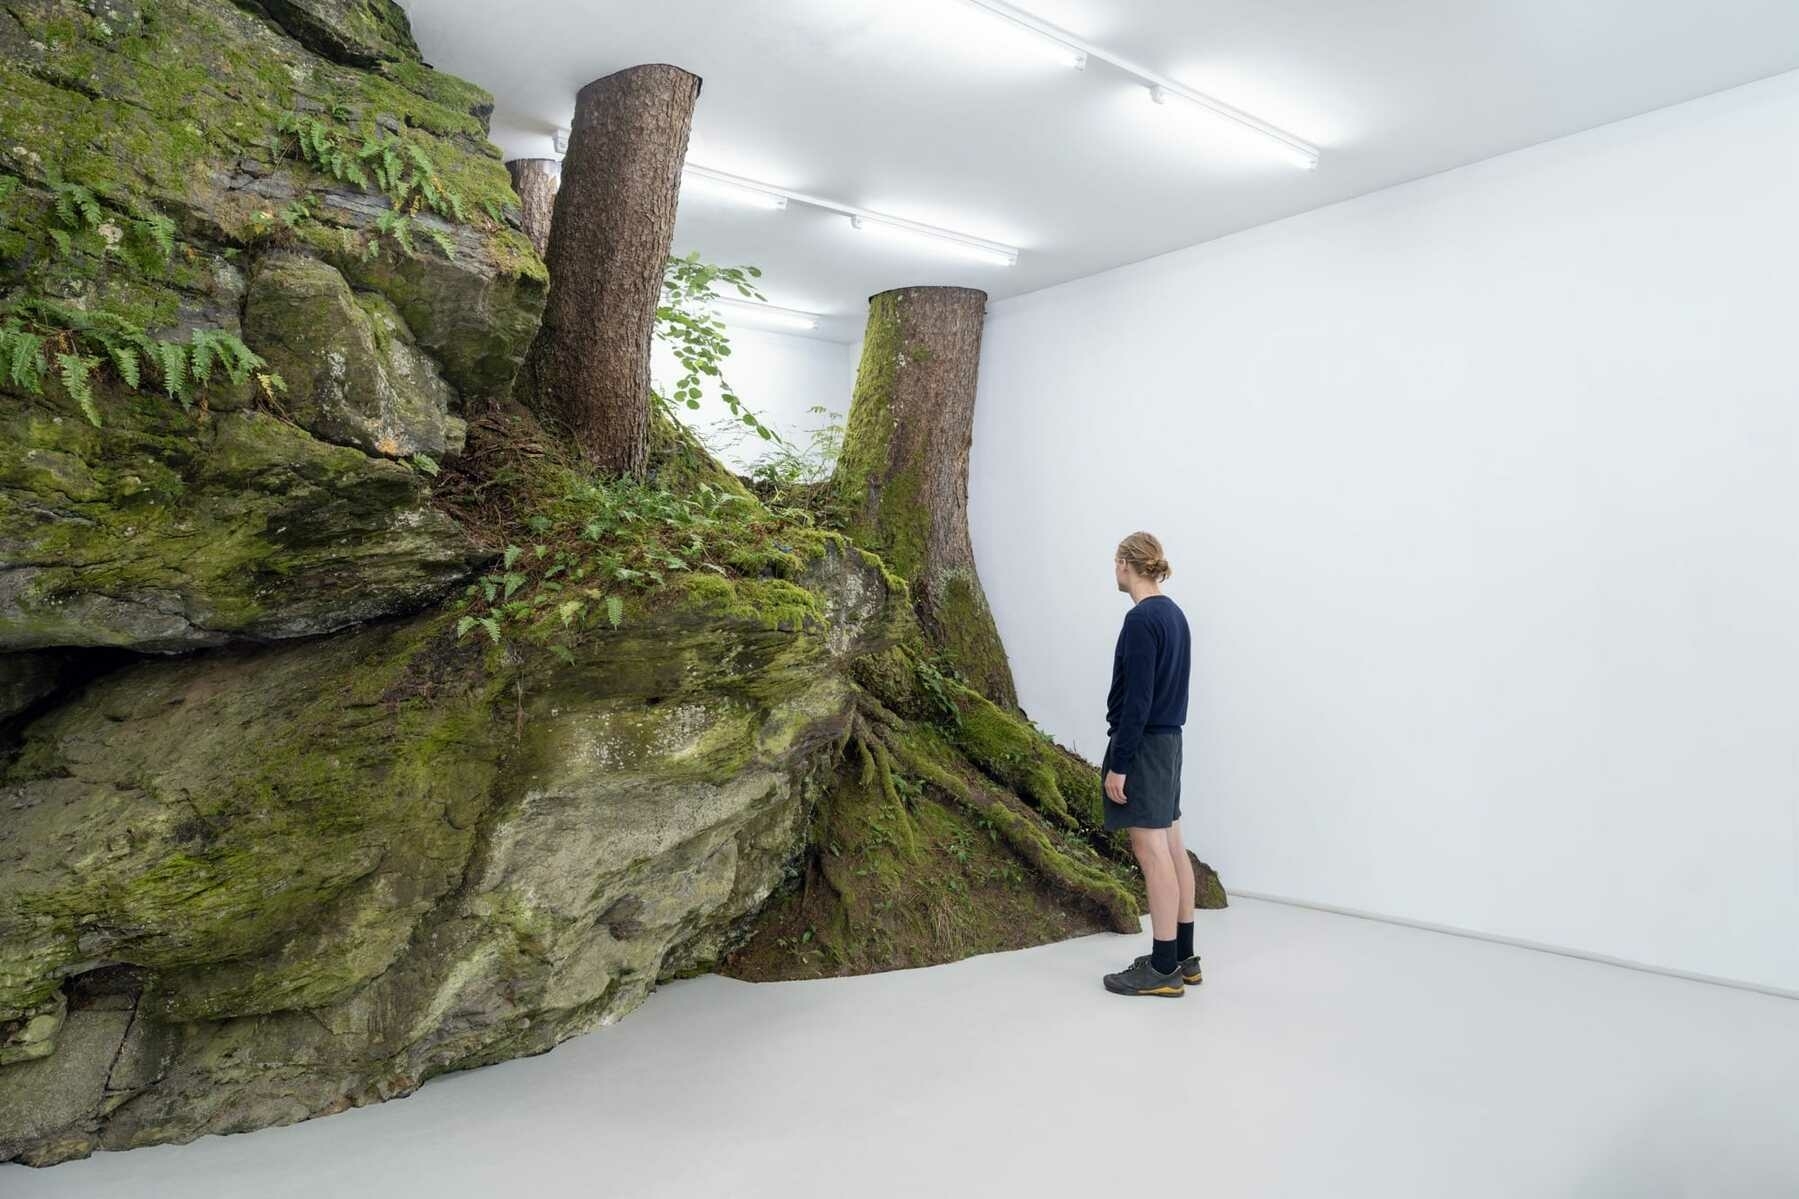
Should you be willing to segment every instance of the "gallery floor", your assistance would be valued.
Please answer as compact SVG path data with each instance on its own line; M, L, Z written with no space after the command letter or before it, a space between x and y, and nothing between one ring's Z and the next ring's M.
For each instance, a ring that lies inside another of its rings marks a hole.
M40 1172L0 1165L0 1194L8 1197L218 1197L693 1196L1068 1196L1124 1193L1242 1197L1773 1197L1799 1195L1799 1002L1524 949L1242 898L1229 911L1200 914L1200 939L1209 981L1180 1000L1127 1000L1105 994L1097 977L1144 948L1137 939L1104 935L941 967L840 980L754 985L709 976L667 986L622 1022L535 1058L435 1080L408 1099L287 1128L105 1155Z

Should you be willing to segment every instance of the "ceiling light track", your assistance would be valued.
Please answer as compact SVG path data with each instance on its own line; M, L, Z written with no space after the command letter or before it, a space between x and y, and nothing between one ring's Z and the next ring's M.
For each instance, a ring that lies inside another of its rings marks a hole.
M695 164L688 163L683 170L718 187L731 187L842 214L850 218L854 229L879 233L892 232L933 242L947 251L996 265L1011 266L1016 264L1020 253L1018 248L938 227L858 207L827 198L778 187Z
M1319 149L1304 140L1227 103L1185 86L1110 51L1086 41L1050 23L1000 0L963 0L1016 27L1023 28L1080 54L1108 63L1136 79L1149 89L1151 100L1165 104L1167 97L1177 97L1260 135L1287 158L1303 169L1315 169L1320 157Z

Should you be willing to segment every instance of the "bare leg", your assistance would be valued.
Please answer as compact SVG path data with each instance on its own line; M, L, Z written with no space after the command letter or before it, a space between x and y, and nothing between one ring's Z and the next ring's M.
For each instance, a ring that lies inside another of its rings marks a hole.
M1172 940L1176 937L1177 909L1180 900L1179 891L1180 886L1168 848L1168 829L1129 828L1132 849L1144 874L1151 912L1153 935L1158 940ZM1191 890L1187 901L1191 904Z
M1180 890L1180 898L1176 905L1176 920L1182 922L1193 921L1196 884L1194 871L1182 838L1180 821L1176 819L1167 831L1167 840Z

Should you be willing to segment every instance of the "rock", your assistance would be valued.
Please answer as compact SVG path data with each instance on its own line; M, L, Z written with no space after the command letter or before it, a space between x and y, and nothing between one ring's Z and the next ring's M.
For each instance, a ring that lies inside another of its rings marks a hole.
M419 54L404 10L390 0L259 0L270 16L305 46L329 59L355 66L374 66L384 61L418 60Z
M56 653L20 653L16 654L0 654L0 726L55 693L68 669L67 656Z
M275 638L311 635L425 604L465 577L480 557L459 527L431 505L425 481L409 467L317 440L301 429L258 411L225 412L201 424L156 397L126 397L109 405L107 423L95 429L69 403L0 395L0 651L60 646L113 646L166 652L222 643L232 637Z
M841 548L824 554L806 580L837 620L778 627L680 602L594 635L567 660L456 640L449 614L426 614L322 640L141 662L91 685L79 699L32 723L0 795L0 1021L19 1021L67 992L75 998L50 1056L0 1069L0 1154L43 1164L90 1152L283 1123L410 1092L431 1075L537 1052L630 1011L664 975L705 965L730 947L806 841L807 819L854 704L841 656L875 647L902 626L879 567ZM127 962L141 980L134 1022L79 1014L94 985ZM242 1060L281 1064L246 1072Z
M449 434L450 410L454 397L431 359L418 350L408 326L380 293L354 295L338 270L313 258L283 253L261 261L252 280L244 315L244 337L287 383L283 405L297 423L320 438L390 458L408 458L417 453L439 458L461 440Z
M330 259L361 289L383 293L461 396L472 400L503 396L536 330L547 284L543 265L518 227L518 202L497 150L486 139L487 92L418 63L401 11L384 0L284 0L281 20L392 44L335 60L312 52L259 17L222 0L170 0L100 17L80 0L17 0L0 26L0 171L22 181L8 205L0 206L0 289L19 289L117 315L159 337L204 327L235 331L242 267L265 249L287 245ZM394 203L367 174L360 185L309 162L281 122L306 116L353 158L371 135L394 137L428 161L435 191L455 196L462 216L452 219L425 209L410 214L409 249L378 226L395 218ZM127 244L142 240L130 219L156 212L174 218L174 253L153 269L122 269L121 258L98 233L76 231L67 252L50 237L53 175L91 190L109 225L133 229ZM376 71L344 64L380 58Z

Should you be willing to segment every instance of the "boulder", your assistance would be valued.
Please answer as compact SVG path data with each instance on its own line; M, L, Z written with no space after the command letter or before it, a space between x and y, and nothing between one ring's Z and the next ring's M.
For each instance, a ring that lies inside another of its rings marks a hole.
M251 282L243 320L245 337L287 383L283 406L295 422L322 439L390 458L409 458L417 453L437 457L460 447L464 422L450 413L456 399L389 300L377 292L354 294L338 270L316 259L294 254L275 254L261 261Z
M679 601L593 635L567 660L457 640L450 616L434 613L316 641L147 661L110 676L29 728L0 796L0 1031L16 1062L0 1068L0 1156L44 1164L88 1152L278 1124L407 1093L435 1074L541 1051L632 1010L663 976L707 965L732 946L805 844L808 819L854 706L842 655L864 652L901 628L879 567L840 547L823 554L806 580L836 619L771 622ZM84 998L96 989L114 997L103 1013Z
M95 429L67 402L0 394L0 651L65 646L113 646L145 651L175 651L223 643L233 637L266 639L316 634L427 603L467 576L481 556L456 524L431 504L426 479L407 466L322 441L271 414L250 410L217 413L201 424L158 397L125 396L108 405L106 423Z

